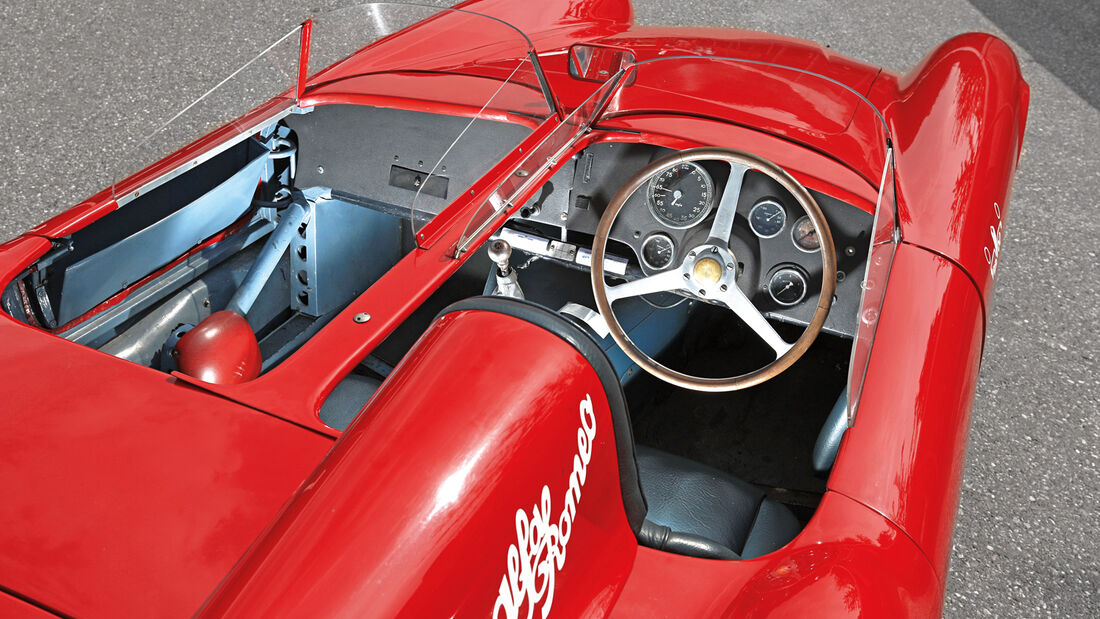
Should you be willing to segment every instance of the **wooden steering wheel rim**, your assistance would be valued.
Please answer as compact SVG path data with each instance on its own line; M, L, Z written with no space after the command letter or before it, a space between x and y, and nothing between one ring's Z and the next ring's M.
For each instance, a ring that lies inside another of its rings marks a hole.
M759 384L776 376L794 364L809 348L820 332L831 307L836 285L836 255L829 226L817 202L805 187L779 166L757 155L733 149L716 147L703 147L681 151L652 163L636 174L620 188L604 211L596 231L592 252L591 273L594 297L599 311L606 321L613 339L632 360L649 373L671 384L697 391L720 392L739 390ZM662 170L677 163L700 160L719 160L742 165L766 174L790 192L809 217L818 232L823 270L817 308L810 322L797 341L783 354L765 366L749 373L727 378L703 378L682 373L662 365L642 351L632 342L619 323L607 298L604 267L607 242L614 220L632 194Z

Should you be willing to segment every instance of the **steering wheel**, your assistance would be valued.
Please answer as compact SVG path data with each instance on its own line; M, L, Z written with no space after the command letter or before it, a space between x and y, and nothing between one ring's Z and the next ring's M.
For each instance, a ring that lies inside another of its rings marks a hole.
M757 155L728 148L706 147L686 150L655 161L632 177L614 196L602 216L595 234L591 266L593 291L598 310L606 321L613 339L631 359L650 374L669 383L692 390L718 392L748 388L774 377L792 365L807 351L821 330L832 303L836 280L836 255L828 224L818 204L805 187L779 166ZM737 259L728 246L744 175L750 169L764 173L789 191L808 216L818 232L823 269L818 304L810 323L795 343L786 343L737 284ZM721 197L706 241L685 252L678 267L671 265L661 272L615 286L608 286L605 281L604 260L609 234L616 217L631 195L656 175L673 165L700 160L719 160L730 164L731 174ZM681 373L659 363L636 346L619 323L611 307L616 300L658 292L679 292L698 299L716 303L732 311L775 351L776 359L757 370L737 376L722 378L706 378Z

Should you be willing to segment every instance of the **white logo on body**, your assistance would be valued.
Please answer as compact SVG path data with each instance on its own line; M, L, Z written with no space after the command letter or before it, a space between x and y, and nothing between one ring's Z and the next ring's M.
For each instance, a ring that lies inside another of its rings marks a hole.
M998 266L999 254L1003 238L1003 221L999 205L995 202L993 206L996 219L996 228L992 224L989 229L992 245L983 248L985 258L990 270L991 278L995 278Z
M548 485L543 485L538 504L533 505L529 514L522 509L517 510L515 519L517 542L509 547L507 554L507 574L502 578L493 613L493 618L518 619L522 605L526 607L526 619L532 618L536 607L541 601L541 618L546 619L552 606L556 573L563 569L566 559L566 547L571 537L573 523L586 479L588 464L591 458L596 427L596 421L590 397L587 393L579 406L580 425L577 432L577 452L573 458L573 468L570 474L561 512L556 521L551 515L551 495Z

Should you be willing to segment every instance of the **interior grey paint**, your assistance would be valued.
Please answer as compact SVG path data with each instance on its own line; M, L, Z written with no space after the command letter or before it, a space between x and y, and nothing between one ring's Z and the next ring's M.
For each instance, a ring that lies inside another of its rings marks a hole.
M143 312L164 299L184 283L200 276L259 239L267 235L274 227L273 223L265 219L256 219L245 230L214 245L202 249L133 293L122 302L101 312L60 335L66 339L90 347L97 348L126 329Z
M841 441L848 427L847 418L848 392L846 387L837 400L830 412L814 446L812 457L812 462L814 469L817 473L825 474L831 469L835 461Z
M188 249L230 225L248 210L257 184L266 170L267 155L257 157L227 180L189 205L146 228L68 267L65 271L65 287L60 302L58 321L63 324L81 315L109 297L181 255Z
M291 245L292 291L290 305L293 309L317 317L344 305L368 287L401 258L401 217L386 214L367 207L339 200L319 198L315 202L312 219L305 228L304 235L296 235Z
M395 165L428 173L439 162L437 174L448 179L447 197L442 198L422 193L418 199L417 208L432 214L438 213L528 135L531 131L524 126L496 121L477 120L442 162L438 160L465 128L470 119L430 113L339 104L315 107L311 113L287 117L286 122L297 134L299 146L296 185L300 187L321 186L407 208L412 208L415 191L389 185L391 167Z

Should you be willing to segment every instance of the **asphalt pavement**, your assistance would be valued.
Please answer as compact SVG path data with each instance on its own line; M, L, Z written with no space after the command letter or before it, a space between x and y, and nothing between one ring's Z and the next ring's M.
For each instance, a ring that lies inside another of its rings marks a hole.
M895 71L905 71L945 38L966 31L988 31L1006 38L1016 50L1031 91L1031 107L1023 157L1011 197L1000 269L977 393L945 605L946 617L1100 617L1100 344L1100 267L1096 200L1100 192L1100 90L1100 4L1093 0L1060 0L1040 3L1000 0L902 2L799 0L746 1L638 0L636 21L651 25L712 25L774 32L820 42L840 53ZM0 239L11 237L72 205L109 183L118 146L132 143L242 63L309 12L330 2L229 0L195 3L152 0L139 4L118 0L77 3L55 0L0 5L0 132L6 139L0 159Z

